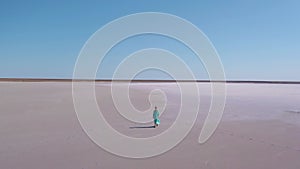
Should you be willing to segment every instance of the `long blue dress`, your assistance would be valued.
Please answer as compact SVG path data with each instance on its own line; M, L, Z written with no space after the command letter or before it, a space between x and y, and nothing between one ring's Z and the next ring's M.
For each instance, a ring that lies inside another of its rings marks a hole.
M159 115L159 111L158 110L154 110L153 115L154 123L156 124L160 124Z

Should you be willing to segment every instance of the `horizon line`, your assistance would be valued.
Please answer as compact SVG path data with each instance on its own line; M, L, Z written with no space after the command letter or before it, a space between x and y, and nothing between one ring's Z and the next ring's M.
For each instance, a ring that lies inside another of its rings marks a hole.
M113 82L111 81L120 82L145 82L143 83L150 82L157 82L161 83L165 82L169 83L182 82L196 82L209 83L207 82L216 83L260 83L279 84L300 84L300 81L292 81L272 80L182 80L178 80L158 79L131 79L133 80L127 79L71 79L53 78L0 78L0 82L63 82L82 81L86 81L105 82Z

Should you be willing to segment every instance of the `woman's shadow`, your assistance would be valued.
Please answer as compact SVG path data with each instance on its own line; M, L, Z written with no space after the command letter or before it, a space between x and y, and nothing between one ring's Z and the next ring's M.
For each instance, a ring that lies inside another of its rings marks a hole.
M155 126L134 126L132 127L128 127L131 129L137 129L150 128L155 128Z

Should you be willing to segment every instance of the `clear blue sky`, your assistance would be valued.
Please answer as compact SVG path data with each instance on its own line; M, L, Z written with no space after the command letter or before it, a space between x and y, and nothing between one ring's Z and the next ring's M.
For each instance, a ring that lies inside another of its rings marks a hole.
M227 79L234 80L285 80L300 81L300 1L294 0L229 0L223 1L205 0L185 1L163 0L122 0L116 1L112 0L102 1L48 1L38 0L18 1L0 1L0 77L51 78L72 78L73 69L77 56L85 42L94 32L109 22L123 16L139 12L161 12L173 14L188 20L194 24L207 35L217 50L223 63ZM123 42L108 54L108 58L99 69L98 78L109 78L111 72L121 59L135 50L150 47L156 47L165 48L179 54L190 66L197 73L196 77L200 79L207 79L201 64L195 64L189 51L173 40L155 35L130 38ZM147 73L143 77L150 77L158 72ZM156 77L164 78L164 74Z

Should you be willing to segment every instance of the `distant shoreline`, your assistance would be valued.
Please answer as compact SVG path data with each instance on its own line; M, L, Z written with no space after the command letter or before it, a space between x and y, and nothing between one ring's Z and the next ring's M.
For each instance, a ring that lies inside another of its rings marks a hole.
M137 80L139 79L131 80L122 80L102 79L96 79L95 81L98 82L113 82L111 81L118 82L124 82L143 83L154 83L152 82L159 83L166 83L185 82L189 82L210 83L246 83L265 84L300 84L300 81L269 81L249 80L234 80L220 81L200 80L153 80ZM71 79L53 79L35 78L0 78L0 82L65 82L80 81L84 82L85 81L94 81L94 80L79 79L75 80Z

